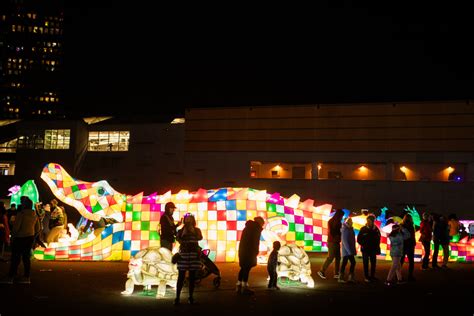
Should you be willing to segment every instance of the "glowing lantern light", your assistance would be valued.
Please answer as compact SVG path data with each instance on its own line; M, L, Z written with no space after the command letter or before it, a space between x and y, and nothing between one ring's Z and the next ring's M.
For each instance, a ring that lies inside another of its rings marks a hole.
M134 196L121 194L115 191L104 180L93 183L77 180L69 176L59 165L52 163L43 168L42 179L46 181L57 198L76 209L90 218L115 218L123 220L87 234L83 239L74 241L66 238L57 243L50 243L46 249L39 247L33 253L38 260L128 260L143 249L161 246L157 229L162 211L166 202L175 201L179 211L173 214L178 218L189 211L195 214L198 226L202 229L204 237L200 245L211 250L210 257L219 262L236 260L239 243L246 221L260 215L267 221L262 234L264 241L260 243L260 250L264 252L268 250L268 242L274 239L281 240L284 244L297 246L306 251L327 251L327 221L333 206L329 204L314 206L314 200L307 200L300 203L300 196L294 195L287 199L277 193L267 194L267 190L257 190L249 188L222 188L210 190L201 189L193 193L183 190L174 195L169 191L162 195L144 196L142 192ZM450 260L473 261L474 240L464 239L457 243L451 243L452 250ZM381 243L382 257L389 259L388 253L390 245L387 241L388 226L381 229L382 239ZM355 231L366 223L366 215L353 217ZM414 256L418 261L422 255L421 244L417 243ZM376 225L386 221L384 212L382 218L377 218ZM402 220L398 218L389 218L393 221Z

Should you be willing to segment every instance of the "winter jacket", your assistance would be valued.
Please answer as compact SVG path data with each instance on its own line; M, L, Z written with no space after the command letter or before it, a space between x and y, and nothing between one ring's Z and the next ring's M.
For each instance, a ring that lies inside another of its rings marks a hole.
M328 222L328 242L339 243L341 242L341 225L342 225L340 217L333 216Z
M367 226L363 226L359 232L357 237L357 241L361 246L361 250L363 253L374 254L380 254L380 239L381 237L379 229L374 225L372 229Z
M422 242L429 242L432 240L433 230L433 224L431 221L427 220L423 220L420 224L420 236L419 241Z
M413 224L403 223L400 225L402 231L405 230L405 234L407 235L404 235L405 240L404 241L404 247L405 249L414 248L416 244L415 229L414 225Z
M267 272L270 274L275 273L278 265L278 251L274 250L270 253L267 264Z
M395 257L402 257L404 249L404 234L401 232L397 232L399 233L389 235L390 245L390 255L392 258Z
M447 223L443 221L437 221L435 222L433 230L433 241L438 243L441 244L448 244L450 240L449 232L449 228Z
M176 230L178 226L174 222L174 218L165 212L161 217L160 220L160 237L162 240L166 240L172 243L175 241L175 237L177 233Z
M356 255L355 236L354 230L351 226L350 228L345 222L344 224L342 224L341 232L342 240L342 257L347 256Z
M452 219L448 221L449 231L449 236L453 237L459 234L459 228L460 226L459 221L456 220L456 219Z
M242 233L238 251L239 259L239 263L241 267L251 267L256 266L257 262L257 256L259 252L259 247L260 239L262 228L258 223L252 220L248 220Z
M12 230L12 236L16 238L21 237L28 237L35 236L40 230L40 223L35 211L31 209L23 209L22 211L18 212Z

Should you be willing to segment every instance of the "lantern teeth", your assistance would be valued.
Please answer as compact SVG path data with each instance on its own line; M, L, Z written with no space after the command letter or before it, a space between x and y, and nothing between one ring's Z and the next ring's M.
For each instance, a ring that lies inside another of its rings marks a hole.
M298 195L294 194L288 199L284 199L284 203L286 207L287 206L293 208L297 208L299 204L300 198Z
M300 209L308 211L314 211L314 200L310 199L308 199L303 202L300 203L298 207Z

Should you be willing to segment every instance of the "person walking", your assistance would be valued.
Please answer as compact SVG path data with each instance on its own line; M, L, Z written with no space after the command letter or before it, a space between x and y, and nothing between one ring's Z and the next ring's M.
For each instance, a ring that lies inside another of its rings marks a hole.
M348 217L342 226L341 231L342 251L342 255L343 259L338 282L340 283L344 283L346 282L344 278L345 270L348 260L350 263L350 270L348 278L348 282L354 283L355 281L354 274L356 262L355 259L356 252L355 239L355 234L354 232L352 218Z
M246 223L242 233L238 251L240 271L239 269L236 291L240 294L252 295L254 292L249 286L248 282L250 270L257 264L257 258L259 251L260 238L264 223L264 219L258 216L253 219L255 220L248 220Z
M334 279L339 279L339 273L341 253L340 245L341 241L341 232L342 220L344 213L341 209L337 209L334 214L332 218L328 222L328 239L327 243L328 251L328 256L320 270L317 274L323 279L326 279L326 271L330 264L335 260Z

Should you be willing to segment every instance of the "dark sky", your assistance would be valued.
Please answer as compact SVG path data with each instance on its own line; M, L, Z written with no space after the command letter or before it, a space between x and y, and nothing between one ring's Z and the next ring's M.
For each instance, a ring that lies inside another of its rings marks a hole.
M199 11L153 7L131 3L125 5L117 1L110 7L87 7L87 2L81 2L81 6L66 8L65 55L67 103L77 106L85 106L103 113L111 111L119 104L135 109L146 108L155 113L181 113L184 107L199 106L330 103L336 102L459 99L474 98L474 60L469 48L473 37L469 11L462 8L434 7L391 7L387 5L366 8L346 2L335 6L319 0L317 7L270 10L219 8Z

